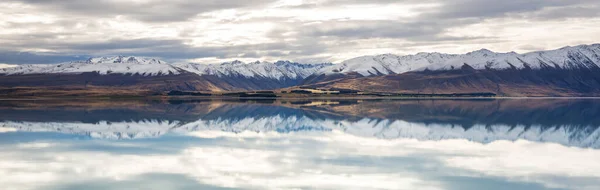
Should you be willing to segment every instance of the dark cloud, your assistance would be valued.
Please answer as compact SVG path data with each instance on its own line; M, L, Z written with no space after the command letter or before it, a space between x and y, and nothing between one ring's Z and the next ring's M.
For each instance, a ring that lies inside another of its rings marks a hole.
M5 51L0 51L0 63L15 64L48 64L65 62L85 59L90 56L74 56L58 54L38 53L23 52Z
M475 22L461 21L451 21L447 20L437 21L408 22L385 20L375 21L369 20L367 21L333 21L325 22L302 29L299 29L306 35L318 37L325 36L354 39L385 38L395 39L398 38L408 40L423 40L440 41L450 39L441 35L447 30L445 29L460 25L470 24Z
M439 46L457 46L461 44L478 43L482 44L499 43L504 40L486 36L450 36L446 34L450 29L463 27L484 22L488 19L503 18L538 21L543 20L558 20L572 18L593 18L600 17L600 6L597 0L413 0L333 0L282 7L286 9L297 9L330 8L343 9L345 5L361 5L416 4L432 3L440 5L420 7L415 10L422 13L409 19L353 20L349 19L316 21L297 19L292 16L257 16L247 11L240 11L215 24L275 23L275 27L267 36L268 42L246 45L220 46L211 45L198 47L190 45L190 39L203 38L205 34L192 27L180 30L178 36L163 39L149 38L125 39L111 39L119 35L106 35L108 39L86 39L88 33L100 33L110 25L94 19L114 17L118 15L145 22L142 26L151 31L155 27L169 26L170 22L186 21L191 18L211 20L210 15L196 16L203 13L217 10L245 8L256 11L277 0L211 0L195 1L179 0L138 3L131 1L118 2L111 0L9 0L28 4L61 17L56 22L46 23L22 23L10 22L0 23L9 28L19 28L23 31L36 31L0 35L0 63L20 64L27 63L52 63L68 61L88 56L125 55L159 57L168 61L180 61L190 59L213 57L224 59L274 57L282 59L307 60L327 60L331 57L322 53L358 50L362 48L384 48L410 51L410 47ZM58 53L35 53L32 49L39 49ZM369 42L373 39L386 40L385 44ZM48 28L60 28L60 30L45 30ZM81 30L78 25L85 25ZM538 49L524 47L521 49Z
M436 9L424 15L425 17L450 19L457 18L480 18L482 19L508 16L516 14L531 13L540 11L546 8L551 8L573 6L578 5L582 6L597 5L599 1L595 0L500 0L502 1L494 0L454 0L450 1L439 1L443 4ZM579 14L575 12L563 12L563 17L577 16Z
M572 9L585 9L584 13L577 11L569 11L569 9L563 9L566 11L556 11L554 16L551 14L547 14L548 17L543 17L549 19L571 17L576 17L594 15L592 10L600 11L598 7L599 3L598 0L330 0L315 4L306 4L294 6L299 7L336 6L366 4L410 4L414 5L419 4L437 4L440 6L421 8L416 9L425 13L419 19L422 21L429 19L450 19L477 18L481 19L501 17L517 14L530 13L534 13L549 8L562 8L571 7Z
M350 5L371 4L417 4L430 3L439 2L439 0L329 0L319 3L319 5L331 5L335 6L346 5Z
M173 48L179 48L183 46L183 40L173 40L147 39L134 39L130 40L111 40L103 42L88 43L74 44L64 44L62 45L64 49L77 50L91 51L114 50L120 51L124 50L155 49L163 49L167 50Z
M84 0L8 0L21 2L42 7L47 10L71 14L75 16L113 17L119 15L147 22L163 22L184 21L197 15L203 13L218 10L253 7L260 7L277 1L275 0L229 0L225 1L215 0L192 1L182 0L139 2L126 1L120 2L105 0L98 0L94 1ZM488 18L505 16L509 14L527 13L539 11L545 8L574 6L587 7L597 5L597 0L474 0L359 0L330 0L317 3L310 3L288 6L288 8L301 8L306 9L320 7L339 7L345 5L376 4L414 4L437 3L441 6L421 10L427 13L423 18L441 18L445 19L454 18ZM581 12L566 11L560 12L561 18L581 15Z
M84 43L64 42L48 42L44 43L34 42L29 42L30 44L20 44L23 46L35 45L53 50L61 53L51 54L46 54L31 52L16 52L8 50L0 51L0 63L17 64L38 64L66 62L76 60L83 60L95 56L103 56L126 55L136 56L157 57L170 61L207 57L225 57L229 54L227 48L209 47L194 47L187 45L181 40L140 39L134 39L132 40L109 40L101 42L88 42Z
M326 46L312 43L267 43L251 45L223 46L213 46L197 47L188 45L182 40L141 39L136 39L132 40L109 40L102 42L74 43L66 42L58 42L45 44L46 48L51 48L60 54L46 54L31 52L16 52L8 50L0 51L0 63L17 64L40 64L66 62L76 60L83 60L93 56L105 56L124 55L154 57L158 57L167 61L184 61L190 59L213 57L224 59L241 57L252 58L258 58L275 54L293 56L309 56L318 52L326 51Z
M558 20L572 18L595 18L600 17L600 4L599 5L581 6L556 7L524 15L527 17L536 19L547 20Z
M10 0L29 4L39 6L49 11L56 11L64 13L68 13L77 16L115 17L114 16L120 15L147 22L163 22L184 21L202 13L218 10L258 6L274 2L274 0L203 0L199 1L179 0L174 0L164 1L156 0L148 2L139 2L125 1L119 2L107 0Z

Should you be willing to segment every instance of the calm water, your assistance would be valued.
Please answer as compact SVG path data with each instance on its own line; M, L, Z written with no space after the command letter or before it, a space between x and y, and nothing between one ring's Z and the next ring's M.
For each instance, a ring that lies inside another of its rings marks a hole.
M453 189L459 190L500 189L600 189L600 100L588 99L515 99L509 100L335 100L183 101L0 101L0 187L5 190L16 189L263 189Z

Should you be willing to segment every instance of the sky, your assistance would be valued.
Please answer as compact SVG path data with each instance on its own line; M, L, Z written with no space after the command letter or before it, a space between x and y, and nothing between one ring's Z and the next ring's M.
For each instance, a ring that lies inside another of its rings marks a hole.
M289 60L303 63L338 62L359 56L389 53L402 55L424 52L464 53L484 48L499 52L514 51L520 53L578 45L600 43L600 2L596 0L367 0L209 0L196 1L176 0L16 0L2 0L0 6L0 64L37 64L54 63L85 59L89 57L123 55L154 57L173 62L217 63L234 60L251 61L259 60L265 61Z

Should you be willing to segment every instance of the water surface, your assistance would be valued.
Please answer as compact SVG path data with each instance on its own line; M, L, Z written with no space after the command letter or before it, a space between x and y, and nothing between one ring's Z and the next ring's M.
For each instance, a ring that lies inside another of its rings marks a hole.
M0 101L0 177L1 189L462 189L600 189L600 99L463 99L459 100L288 100L116 101L81 100L75 101Z

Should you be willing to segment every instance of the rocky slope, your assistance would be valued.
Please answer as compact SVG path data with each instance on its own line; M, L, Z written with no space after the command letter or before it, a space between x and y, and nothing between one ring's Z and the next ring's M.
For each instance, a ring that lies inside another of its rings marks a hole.
M502 96L600 96L600 70L580 69L560 69L548 68L535 70L533 69L517 69L495 70L492 69L476 70L466 65L460 69L456 70L424 71L368 77L344 77L305 86L313 88L336 89L348 89L371 92L378 92L412 94L443 94L466 93L492 93Z

